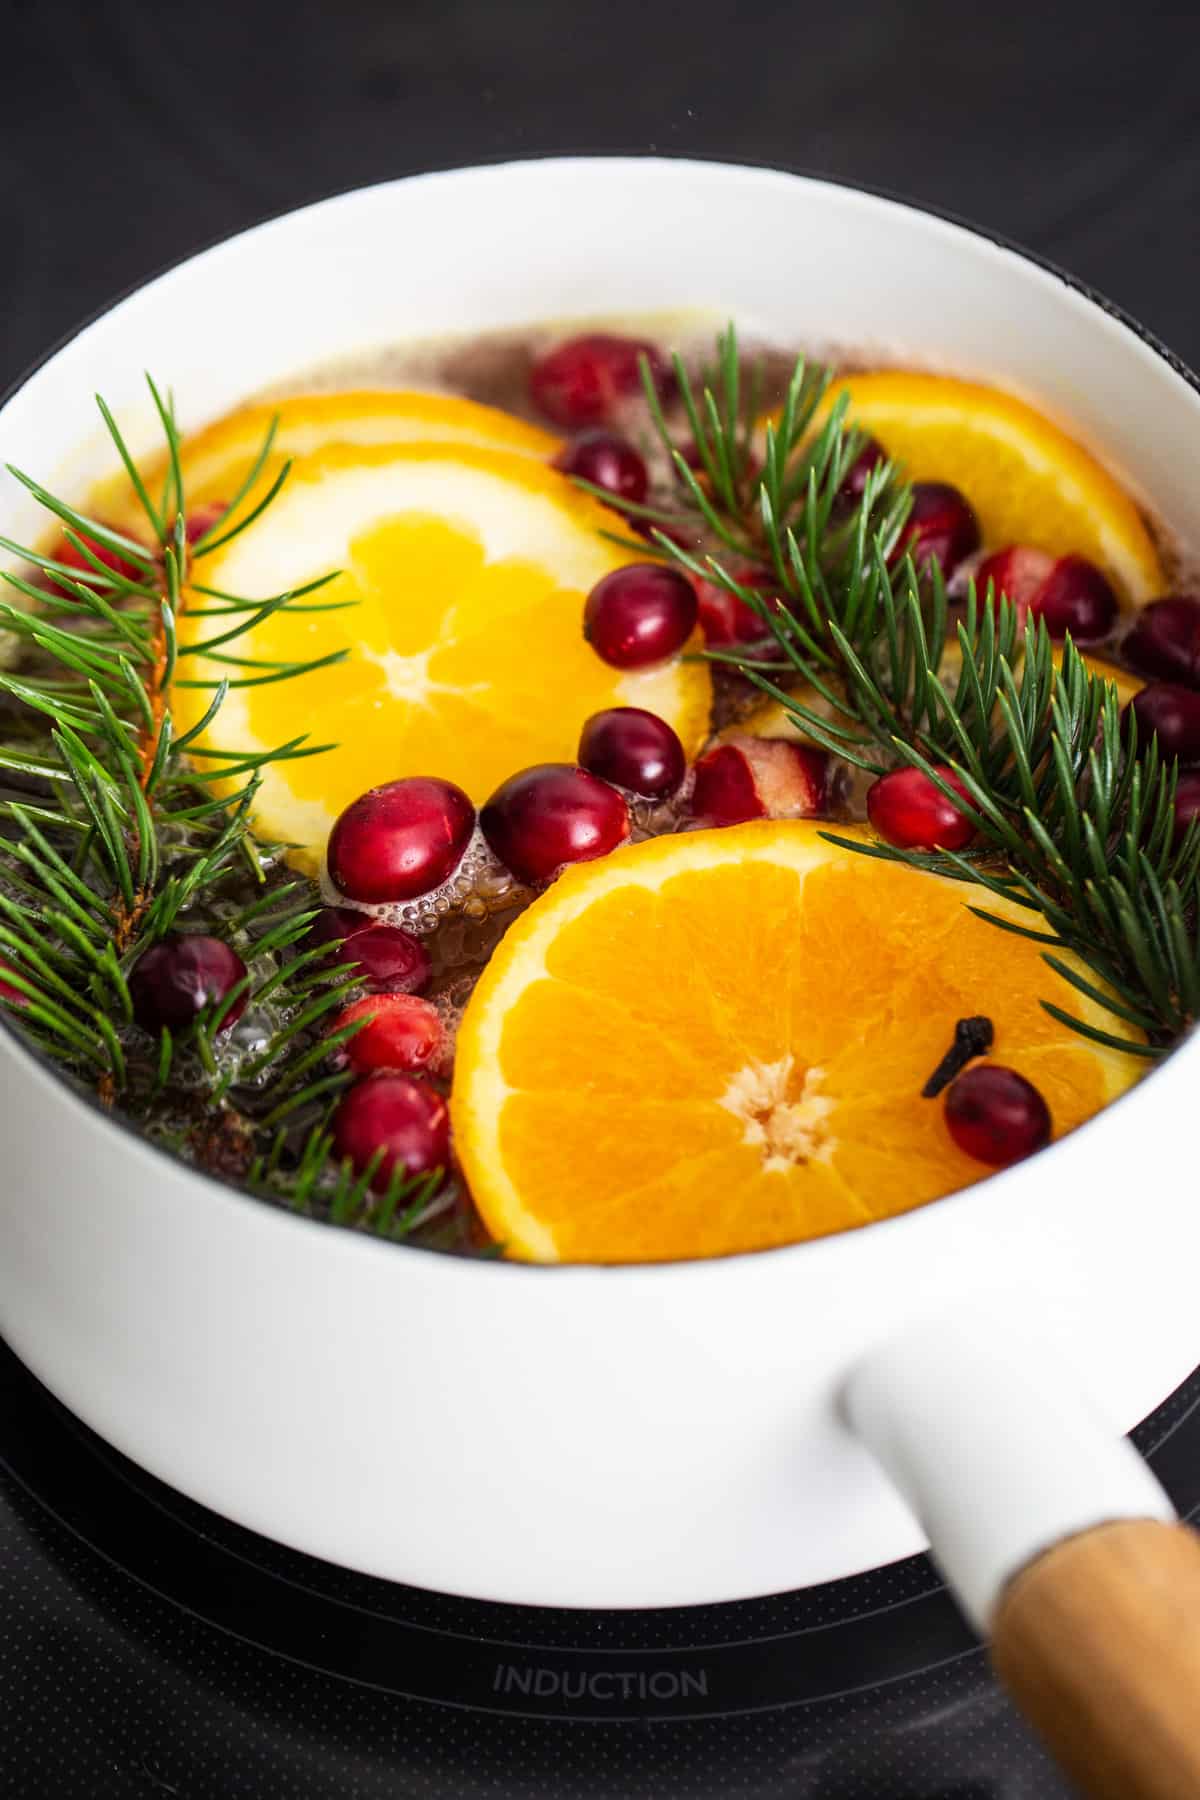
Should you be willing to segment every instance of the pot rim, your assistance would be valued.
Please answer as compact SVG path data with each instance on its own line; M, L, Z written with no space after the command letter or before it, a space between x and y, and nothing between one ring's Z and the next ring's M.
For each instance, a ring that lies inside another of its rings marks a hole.
M890 188L775 161L624 152L480 157L334 190L267 214L171 259L121 289L72 326L0 391L0 419L10 402L83 333L133 297L191 263L284 220L382 189L447 180L486 171L500 174L534 165L620 165L671 164L708 171L780 177L860 196L927 217L989 243L1054 278L1129 331L1200 397L1200 376L1149 328L1082 278L1002 232ZM684 1258L648 1263L578 1262L546 1265L470 1256L403 1241L385 1242L362 1231L297 1213L258 1196L232 1178L193 1166L83 1088L75 1087L42 1050L28 1042L0 1008L0 1032L69 1106L77 1104L129 1139L132 1156L144 1150L202 1189L223 1191L228 1202L254 1208L256 1216L273 1216L278 1225L335 1234L349 1254L374 1256L415 1251L451 1270L467 1270L469 1280L603 1276L641 1282L713 1278L729 1265L760 1264L805 1255L811 1264L819 1257L840 1258L864 1227L799 1242L721 1256ZM893 1241L901 1230L932 1229L928 1218L991 1198L1014 1183L1031 1179L1024 1165L1015 1165L910 1211L870 1223L869 1236L876 1242L885 1231ZM1095 1117L1036 1155L1031 1168L1060 1163L1075 1138L1092 1132L1136 1097L1140 1082L1109 1103ZM1146 1078L1152 1081L1182 1054L1196 1054L1185 1037Z

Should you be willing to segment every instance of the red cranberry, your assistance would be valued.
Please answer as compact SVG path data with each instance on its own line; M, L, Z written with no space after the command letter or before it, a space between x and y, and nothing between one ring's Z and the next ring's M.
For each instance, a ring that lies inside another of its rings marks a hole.
M975 828L922 771L908 766L879 777L867 792L867 812L871 825L885 841L897 847L924 850L960 850L972 841ZM937 775L965 799L970 799L965 785L947 765L935 765Z
M368 1021L340 1048L340 1057L356 1072L362 1074L382 1070L402 1072L437 1072L447 1050L447 1032L438 1011L427 1001L411 994L397 993L366 997L341 1010L330 1029L335 1032L362 1019Z
M783 739L764 739L740 733L706 753L696 763L691 807L695 817L715 826L728 826L763 817L781 818L820 817L827 809L830 791L829 759L823 751Z
M366 902L404 901L426 893L446 882L460 862L474 828L474 809L467 795L455 784L438 778L414 776L397 780L370 790L349 805L335 823L328 842L328 873L337 887L351 898Z
M199 505L185 517L185 535L188 544L194 544L212 530L224 516L228 509L227 503L220 501Z
M687 765L682 745L674 729L657 715L636 707L616 707L593 714L584 724L577 754L581 767L593 775L642 796L660 800L677 790L683 779Z
M333 1118L334 1151L339 1158L348 1158L357 1173L362 1173L381 1149L383 1153L370 1184L377 1191L385 1191L396 1168L413 1178L447 1166L449 1159L449 1116L444 1100L430 1085L407 1075L380 1073L357 1082L341 1099Z
M127 980L136 1023L156 1034L164 1026L175 1032L188 1026L205 1007L222 1000L247 975L246 965L236 951L215 937L172 933L140 954ZM219 1030L228 1030L242 1014L248 996L244 989L224 1014Z
M1024 1159L1050 1142L1052 1120L1044 1098L1030 1082L1010 1068L991 1064L976 1064L959 1075L946 1092L943 1111L950 1134L963 1153L990 1166L1006 1166Z
M1200 761L1200 691L1176 683L1158 682L1149 685L1133 697L1130 706L1137 720L1139 752L1147 750L1156 736L1160 754L1166 762L1178 758L1181 763L1189 764Z
M29 1005L29 996L10 982L2 978L5 974L14 971L14 965L6 960L0 959L0 999L12 1007L23 1007Z
M946 578L958 564L980 546L980 530L976 516L964 496L951 484L936 482L916 482L912 489L912 508L895 555L911 554L918 568L927 566L931 560L938 560Z
M847 472L837 492L836 507L839 512L849 512L857 508L864 495L868 477L874 468L887 460L887 454L882 445L872 438L868 438Z
M568 764L546 763L521 771L504 782L480 811L482 833L495 854L518 879L530 885L548 881L564 864L589 860L607 854L628 837L630 828L627 804L616 789L594 775Z
M530 393L533 403L544 415L570 430L606 422L623 399L641 392L640 357L645 354L657 392L665 399L673 384L670 365L651 343L606 333L589 333L571 339L536 359L530 373Z
M697 597L691 583L678 571L659 564L632 564L610 572L591 589L584 607L584 636L604 661L617 668L639 668L665 660L680 650L691 635L697 620Z
M757 643L770 637L770 628L765 619L734 594L716 582L700 579L696 584L699 622L709 645L721 646ZM769 603L775 598L779 584L773 572L751 566L735 568L729 571L739 585L763 593Z
M1118 602L1112 587L1099 569L1082 556L1068 555L1059 558L1041 588L1032 598L1030 604L1035 615L1044 621L1051 638L1061 639L1069 633L1074 641L1081 644L1100 642L1111 634L1119 612Z
M1200 813L1200 770L1181 772L1177 779L1174 807L1176 841L1182 838L1188 826Z
M983 598L990 580L997 596L1004 593L1017 609L1018 623L1023 626L1027 610L1044 621L1051 637L1061 639L1069 633L1076 643L1097 643L1110 635L1119 610L1115 593L1101 571L1083 557L1072 555L1056 558L1032 547L1015 545L986 556L975 571L976 592Z
M106 568L132 582L143 583L147 578L147 569L124 559L119 554L84 534L78 534L91 552ZM73 578L85 586L92 585L98 572L80 550L64 536L54 548L53 557L76 573ZM47 574L44 582L51 593L69 597L67 590L54 580L53 575Z
M981 602L986 602L989 582L992 586L994 601L1003 594L1016 609L1018 626L1023 629L1027 610L1054 568L1055 559L1047 553L1031 547L1018 545L1006 547L985 557L974 570L975 591Z
M556 459L554 466L567 474L578 477L616 496L639 504L644 501L648 487L648 474L644 460L627 439L614 432L599 429L584 433L572 439Z
M1125 660L1140 673L1193 686L1200 686L1200 601L1189 596L1171 595L1155 601L1141 611L1123 643L1122 649Z
M330 960L343 965L356 965L358 977L370 992L420 992L427 983L431 970L429 953L421 940L402 928L377 921L371 914L348 908L324 908L310 928L309 939L312 944L325 943L336 945Z

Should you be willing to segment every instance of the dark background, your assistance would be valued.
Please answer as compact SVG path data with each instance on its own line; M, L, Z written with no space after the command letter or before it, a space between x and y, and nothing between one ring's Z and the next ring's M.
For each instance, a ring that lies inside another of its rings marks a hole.
M0 0L0 221L4 243L0 385L112 296L183 254L265 216L347 186L452 163L566 151L652 151L768 161L889 189L995 229L1057 260L1125 306L1192 363L1200 362L1200 239L1195 222L1200 183L1200 13L1193 5L957 0L747 0L739 7L694 0L370 0Z

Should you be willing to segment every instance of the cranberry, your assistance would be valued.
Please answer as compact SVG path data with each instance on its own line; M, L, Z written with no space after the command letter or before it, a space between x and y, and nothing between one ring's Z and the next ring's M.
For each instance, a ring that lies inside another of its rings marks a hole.
M185 535L188 544L194 544L212 530L224 516L228 509L227 503L220 501L200 505L187 515L185 522Z
M463 856L474 827L474 809L467 795L455 784L438 778L416 776L399 779L368 791L344 809L333 827L328 844L328 871L337 888L353 899L367 902L404 901L431 891L449 878Z
M438 1011L427 1001L411 994L397 993L366 997L341 1010L332 1025L333 1033L362 1019L367 1021L340 1049L340 1056L357 1074L384 1070L414 1073L424 1071L436 1072L447 1051L447 1032Z
M96 559L115 574L135 583L144 583L147 578L147 569L124 559L119 554L86 535L78 534ZM53 551L54 559L76 572L73 578L82 585L93 585L98 572L80 549L63 537ZM47 571L45 583L51 593L69 597L67 591Z
M589 333L571 339L536 359L530 373L530 393L533 403L544 415L570 430L600 424L608 420L620 401L642 391L639 358L645 355L659 398L665 398L674 384L670 366L651 343L606 333Z
M1114 590L1100 570L1082 556L1070 555L1057 558L1029 546L1015 545L986 556L975 571L976 592L984 598L990 580L997 596L1004 593L1017 609L1018 623L1022 626L1027 610L1044 621L1051 638L1061 639L1069 633L1076 643L1096 643L1110 636L1119 608Z
M324 908L309 929L309 943L336 945L330 960L343 965L356 965L358 977L370 992L419 992L428 982L431 969L430 957L422 941L401 927L378 922L371 914L348 908Z
M349 1159L356 1172L362 1173L381 1149L383 1154L370 1182L375 1191L385 1191L396 1168L413 1178L447 1166L449 1158L449 1116L444 1100L430 1085L406 1075L382 1073L362 1079L349 1089L337 1107L332 1124L335 1154Z
M887 773L873 782L867 793L867 812L871 825L885 841L897 847L924 850L960 850L970 843L974 835L973 825L920 769L909 767ZM968 790L957 775L946 765L935 765L936 772L953 790L969 800Z
M29 1005L29 996L3 977L6 973L14 972L14 965L6 960L0 959L0 999L12 1007L23 1007Z
M766 739L738 733L702 756L696 763L692 805L693 816L715 826L728 826L763 817L783 818L820 817L827 808L830 791L829 759L823 751L783 739Z
M584 607L584 636L604 661L617 668L639 668L665 660L680 650L691 635L697 620L697 597L691 583L678 571L656 563L626 565L605 575L590 591Z
M1140 612L1122 647L1125 660L1138 672L1193 686L1200 686L1200 601L1190 596L1172 595L1155 601Z
M1044 584L1054 567L1055 559L1047 553L1031 547L1017 545L1004 548L985 557L975 569L974 577L976 592L981 602L986 602L988 586L992 584L994 601L1003 594L1016 609L1018 626L1023 628L1029 606Z
M836 509L840 512L849 512L857 508L864 495L868 477L874 468L887 460L887 454L882 445L872 438L868 438L847 471L836 495Z
M719 646L758 643L770 637L770 628L765 619L745 602L716 582L701 579L696 585L699 621L708 644ZM777 596L778 582L774 572L745 565L728 571L741 587L762 591L769 604Z
M1102 572L1081 555L1059 557L1041 588L1029 602L1035 615L1044 621L1051 638L1061 639L1069 633L1075 642L1083 644L1100 642L1111 634L1120 609L1115 593Z
M128 984L135 1019L145 1030L156 1033L164 1026L174 1031L186 1028L207 1005L223 1000L248 973L240 955L224 942L211 936L170 934L143 952L131 969ZM243 1013L247 997L245 989L225 1011L219 1030L228 1030Z
M682 745L673 727L653 713L636 707L616 707L593 714L584 724L578 750L579 763L588 773L647 798L661 799L676 791L684 778L687 763Z
M963 1153L990 1166L1005 1166L1022 1160L1048 1144L1052 1128L1049 1110L1040 1092L1018 1072L1000 1065L977 1064L960 1074L945 1093L944 1114L949 1133Z
M546 763L522 771L504 781L481 810L480 819L484 837L495 854L518 879L530 885L549 880L564 864L589 860L607 854L628 837L630 826L627 804L616 789L594 775L568 764Z
M1149 685L1133 697L1130 706L1137 721L1139 751L1147 750L1156 736L1160 754L1167 762L1177 758L1182 763L1200 762L1200 692L1177 683L1157 682Z
M1188 826L1200 813L1200 770L1183 772L1178 775L1174 801L1175 837L1177 842L1182 838Z
M913 483L911 511L897 548L896 556L910 553L919 569L934 560L939 561L944 576L949 577L958 563L977 549L980 543L980 530L975 514L962 494L950 484L937 482Z
M555 460L554 466L567 474L579 477L616 496L639 504L644 501L648 487L648 474L644 460L627 439L614 432L600 429L584 433L572 439Z

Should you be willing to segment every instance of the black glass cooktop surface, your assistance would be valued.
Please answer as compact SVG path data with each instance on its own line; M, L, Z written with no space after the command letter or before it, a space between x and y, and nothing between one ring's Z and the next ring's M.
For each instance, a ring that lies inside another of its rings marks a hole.
M1069 1793L992 1683L984 1656L924 1557L822 1587L732 1605L610 1613L522 1608L466 1601L373 1580L297 1554L222 1520L145 1475L86 1431L0 1346L0 1792L27 1800L114 1800L173 1795L189 1800L378 1800L394 1796L511 1796L515 1800L860 1800L1039 1800ZM1183 1513L1200 1513L1200 1371L1135 1434Z

